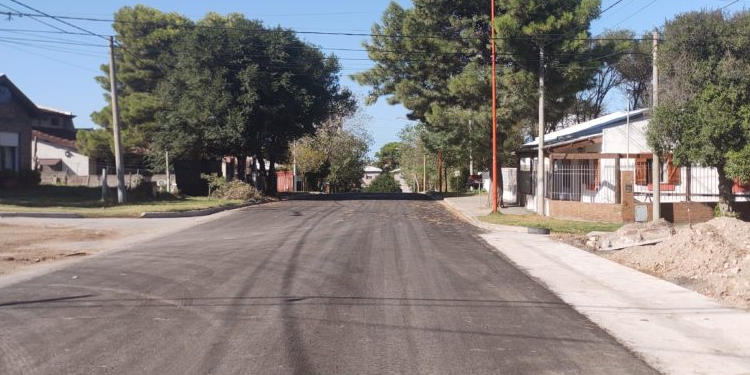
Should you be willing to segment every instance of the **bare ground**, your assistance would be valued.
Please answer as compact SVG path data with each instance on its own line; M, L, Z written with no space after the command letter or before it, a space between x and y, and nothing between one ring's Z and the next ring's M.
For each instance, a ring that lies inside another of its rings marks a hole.
M89 255L97 251L97 246L90 246L97 241L113 239L119 235L114 230L92 229L85 229L56 225L24 225L0 223L0 275L7 274L29 265L52 261L68 257Z
M676 233L667 240L652 246L636 246L617 251L592 251L596 254L638 270L669 281L731 305L743 308L750 308L750 223L730 218L717 218L705 223L677 228ZM559 240L592 252L586 245L586 236L569 235L556 237Z

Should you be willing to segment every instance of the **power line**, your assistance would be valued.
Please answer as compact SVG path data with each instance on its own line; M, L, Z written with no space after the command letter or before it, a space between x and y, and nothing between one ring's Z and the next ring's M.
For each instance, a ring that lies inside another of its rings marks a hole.
M42 43L50 43L54 44L55 43L60 44L81 46L96 47L106 47L105 45L88 43L74 41L58 40L43 39L27 38L3 37L3 38L11 40L31 42Z
M735 0L726 5L720 8L719 10L723 10L740 1L741 0Z
M617 0L611 5L605 9L600 12L600 15L603 14L617 5L619 4L624 0Z
M234 30L249 31L263 33L283 33L287 32L304 35L350 36L363 37L378 37L398 39L446 39L455 38L455 40L480 40L484 38L476 37L468 37L452 36L433 34L410 34L392 35L369 33L341 32L333 32L309 30L300 30L276 28L277 29L257 29L253 30L243 27L239 27L216 25L199 25L195 24L185 25L171 24L159 25L152 22L132 21L87 17L59 16L45 15L48 17L60 20L74 20L94 22L102 22L132 24L148 25L181 28L200 28ZM538 34L533 36L509 37L495 37L494 40L533 40L537 38L556 36L565 36L565 34ZM569 40L586 41L608 41L652 40L649 38L572 38ZM41 16L33 14L17 12L0 12L0 15L13 16ZM101 34L95 34L88 32L93 35L103 37Z
M36 22L47 26L57 30L60 31L65 31L65 30L61 28L41 20L35 17L30 15L29 18L30 18ZM0 4L0 6L15 12L19 12L20 13L21 12L16 9L11 7L3 4Z
M87 33L93 36L97 36L106 40L108 39L107 37L90 31L86 29L61 19L59 17L48 14L32 7L21 2L17 0L9 0L26 8L36 12L46 17L49 17L63 24L67 25L76 29Z
M656 3L657 0L653 0L635 12L619 22L613 26L613 28L618 26L628 20L635 16L652 5ZM644 40L648 38L642 38Z
M65 30L59 31L49 30L27 29L0 28L0 33L1 31L14 32L28 33L49 34L59 34L72 35L87 36L91 34L80 32L74 32Z

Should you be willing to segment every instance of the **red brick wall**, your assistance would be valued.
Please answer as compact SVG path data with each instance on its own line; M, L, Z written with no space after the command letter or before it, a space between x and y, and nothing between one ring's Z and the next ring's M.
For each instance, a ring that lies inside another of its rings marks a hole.
M549 200L549 210L550 216L559 218L590 221L619 223L623 221L622 214L622 205L618 204L588 203L565 201L561 201Z

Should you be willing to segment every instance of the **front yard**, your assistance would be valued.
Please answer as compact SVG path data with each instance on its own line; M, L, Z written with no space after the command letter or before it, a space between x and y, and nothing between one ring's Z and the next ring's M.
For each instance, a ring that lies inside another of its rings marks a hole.
M61 212L78 214L85 217L136 217L145 212L169 212L186 211L218 207L228 207L237 206L244 202L238 200L223 200L204 197L184 197L180 198L169 195L163 195L158 198L131 201L126 204L118 205L111 201L104 202L100 200L101 192L99 188L78 187L47 185L41 185L33 188L23 189L0 189L0 212Z
M614 231L620 228L622 224L591 222L566 220L558 219L531 214L529 215L497 214L492 214L478 218L487 223L495 224L549 229L552 234L585 234L594 231L602 231L607 232Z

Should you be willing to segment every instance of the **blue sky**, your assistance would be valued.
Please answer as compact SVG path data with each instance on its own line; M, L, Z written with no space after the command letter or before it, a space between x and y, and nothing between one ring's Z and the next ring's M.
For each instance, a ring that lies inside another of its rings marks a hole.
M94 127L88 115L104 105L103 92L92 78L99 73L98 67L109 58L103 40L91 37L73 37L65 35L23 33L8 31L4 29L24 29L53 30L49 27L27 18L14 18L0 17L0 72L7 74L16 85L38 104L70 111L77 115L76 127ZM196 20L211 10L221 13L240 12L251 18L262 19L267 25L280 25L298 30L358 32L368 32L371 25L379 19L390 0L346 1L342 0L212 1L146 0L140 1L86 0L67 1L43 0L21 0L26 4L48 13L59 15L110 18L119 7L141 3L165 11L176 11ZM690 10L715 9L731 4L733 0L623 0L592 25L593 34L612 28L628 28L641 32L651 30L676 14ZM389 106L381 99L376 105L365 108L371 119L369 127L374 139L373 152L386 142L397 140L398 131L405 125L405 109L399 106ZM324 48L360 48L364 37L302 35L303 39ZM365 69L371 64L367 61L347 60L367 58L364 52L339 52L335 54L342 58L343 74L348 75ZM112 34L109 23L75 21L74 23L98 33ZM63 42L73 40L102 45L87 47L18 39L56 39ZM358 85L345 76L341 82L360 95L364 95L368 89ZM622 109L621 100L614 95L607 105L610 111ZM750 6L750 0L741 0L726 8L731 11ZM0 11L8 10L3 5L26 11L19 5L7 0L0 0ZM618 0L603 0L603 9L613 4ZM402 5L409 6L410 0L399 0ZM65 25L55 25L68 29Z

